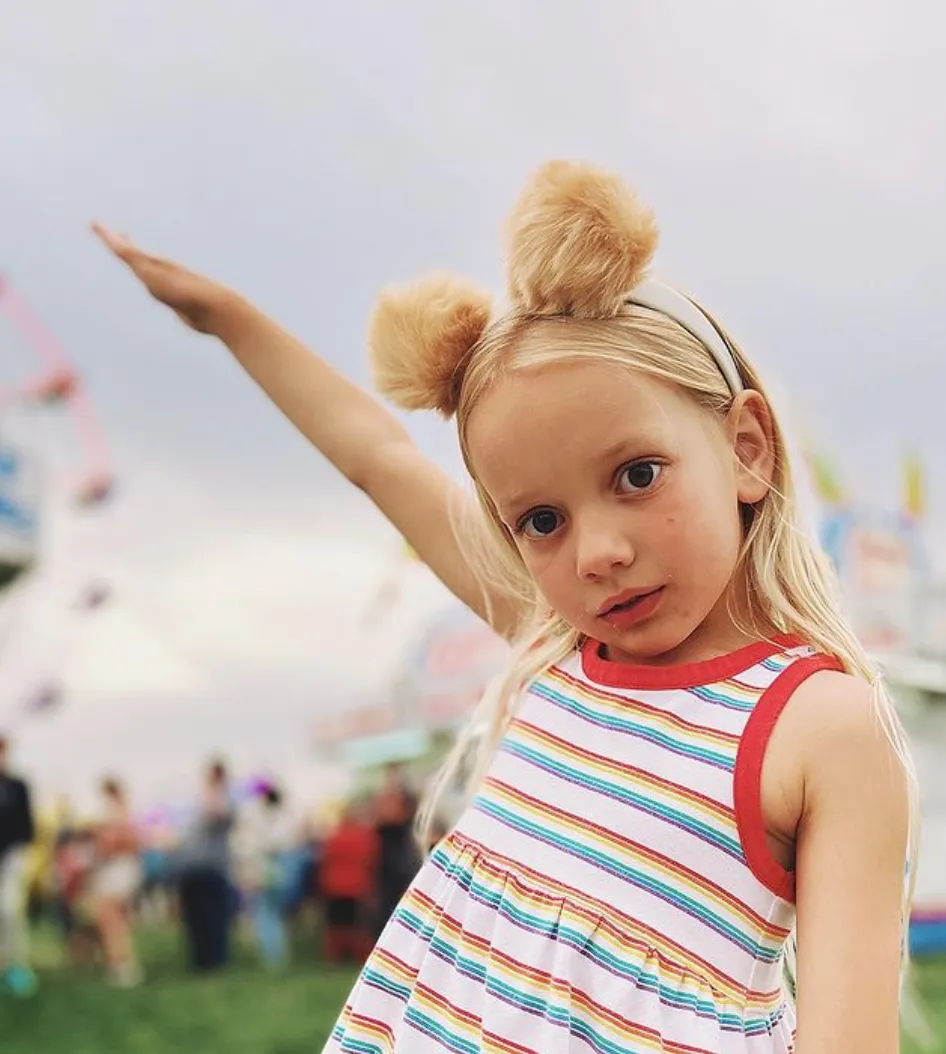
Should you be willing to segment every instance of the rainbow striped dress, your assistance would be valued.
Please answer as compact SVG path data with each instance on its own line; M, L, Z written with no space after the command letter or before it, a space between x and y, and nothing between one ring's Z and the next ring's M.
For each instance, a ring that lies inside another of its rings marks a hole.
M628 666L605 661L594 641L534 681L524 695L481 789L453 830L430 855L378 941L324 1049L329 1054L380 1054L565 1052L711 1054L791 1051L794 1041L794 1009L783 993L781 956L794 919L793 879L768 849L760 798L762 762L768 738L791 693L809 674L838 664L785 637L774 644L758 643L711 661L666 668Z

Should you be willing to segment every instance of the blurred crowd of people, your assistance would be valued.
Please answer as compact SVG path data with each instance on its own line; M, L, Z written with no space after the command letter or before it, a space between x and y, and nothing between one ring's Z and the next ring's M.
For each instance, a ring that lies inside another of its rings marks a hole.
M30 995L37 987L30 956L30 924L44 919L56 922L67 962L76 966L101 964L109 984L127 988L141 983L145 974L136 948L135 931L142 918L180 927L190 968L196 972L219 970L230 962L234 928L243 923L251 932L262 963L275 970L290 963L291 926L307 907L318 914L323 956L327 962L362 962L419 867L422 857L413 835L417 800L400 767L385 769L376 791L348 803L337 820L322 831L301 823L274 782L261 783L247 799L237 800L226 765L215 759L204 771L200 798L189 819L171 843L154 844L137 824L121 781L105 778L99 787L101 806L97 819L80 823L63 818L49 840L39 881L28 881L27 856L39 839L28 785L10 771L8 742L0 736L0 982L15 995Z

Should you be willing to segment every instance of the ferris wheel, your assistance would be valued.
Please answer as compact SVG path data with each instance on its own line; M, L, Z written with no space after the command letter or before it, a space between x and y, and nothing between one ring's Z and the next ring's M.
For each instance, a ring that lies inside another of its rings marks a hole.
M84 517L106 505L114 494L115 482L103 427L81 376L67 352L12 284L0 273L0 681L7 647L24 624L24 601L46 557L45 511L53 504L69 516ZM19 711L24 714L50 708L60 700L60 689L53 679L43 679L26 693ZM90 567L87 581L70 603L75 610L92 610L108 599L108 586L95 579ZM51 458L44 425L51 416L57 419L55 458Z

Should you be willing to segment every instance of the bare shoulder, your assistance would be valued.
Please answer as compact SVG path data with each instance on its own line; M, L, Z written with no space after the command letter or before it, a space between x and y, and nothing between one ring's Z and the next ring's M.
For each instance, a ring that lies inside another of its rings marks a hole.
M864 735L876 723L876 712L870 684L861 678L836 670L819 670L809 676L795 688L781 714L773 736L773 744L797 763L810 756L821 752L839 740L846 741L850 735Z
M817 752L850 743L852 736L863 745L873 742L880 747L887 739L876 700L874 687L862 677L835 670L820 670L806 679L795 689L785 713L786 720L804 732L811 751Z
M863 678L837 670L823 669L811 674L794 690L785 714L786 718L804 725L817 724L821 736L852 730L860 725L868 724L874 709L872 685Z
M875 793L884 799L884 808L902 808L903 794L890 794L891 780L903 787L905 767L878 708L872 686L862 678L832 670L821 670L808 677L794 691L773 730L762 773L762 804L770 845L779 860L788 866L794 859L799 828L806 814L846 800L853 793L864 807L871 808L870 799Z
M783 733L794 749L809 806L811 793L830 793L833 788L857 786L860 793L869 798L879 792L888 795L893 785L902 784L905 771L903 747L899 745L895 714L880 705L874 687L863 678L842 672L826 670L815 673L797 688L785 712Z

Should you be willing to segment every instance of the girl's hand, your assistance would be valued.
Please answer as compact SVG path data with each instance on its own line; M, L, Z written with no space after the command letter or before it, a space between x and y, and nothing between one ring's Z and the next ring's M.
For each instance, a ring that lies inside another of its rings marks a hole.
M125 263L155 299L171 308L190 328L203 333L216 333L220 318L227 308L239 300L238 296L230 289L208 278L187 270L174 262L147 254L134 245L126 236L116 234L97 223L92 225L92 230L113 254Z

